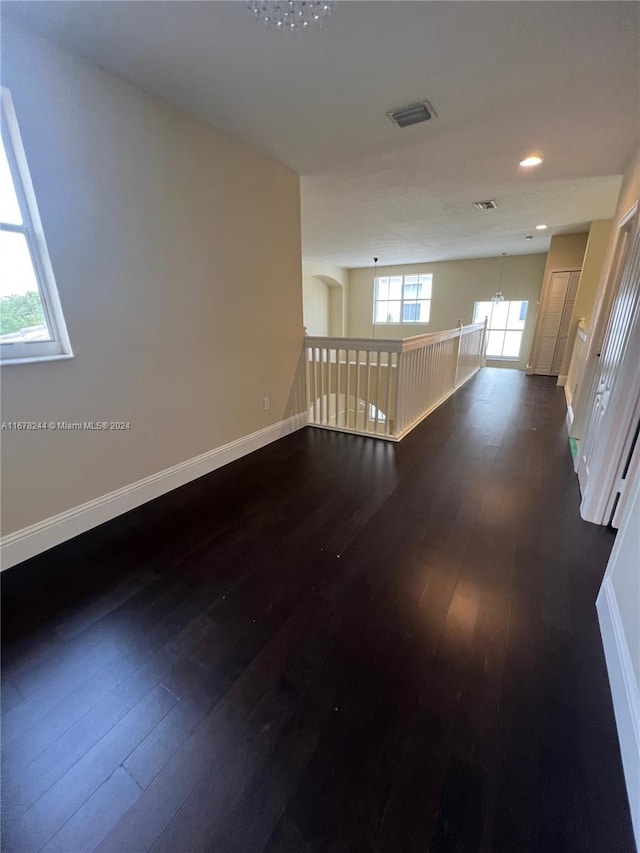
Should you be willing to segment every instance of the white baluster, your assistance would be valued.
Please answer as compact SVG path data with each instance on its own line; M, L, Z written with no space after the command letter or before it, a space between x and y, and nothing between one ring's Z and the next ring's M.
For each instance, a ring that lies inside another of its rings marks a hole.
M348 348L345 353L346 361L345 368L346 372L345 383L345 426L348 430L350 428L349 407L351 384L350 355L350 351Z
M365 376L365 398L363 431L367 431L368 427L370 399L370 358L371 354L369 350L366 351Z
M313 405L312 419L314 423L318 423L317 400L317 369L316 350L313 346L310 351L311 357L311 386Z
M392 416L391 409L393 370L392 361L393 353L387 353L387 374L386 397L385 409L386 421L386 427L385 431L387 435L391 435L391 430Z
M406 370L406 352L398 353L398 372L397 387L396 420L397 426L394 434L399 435L404 431L406 424L406 399L407 395Z

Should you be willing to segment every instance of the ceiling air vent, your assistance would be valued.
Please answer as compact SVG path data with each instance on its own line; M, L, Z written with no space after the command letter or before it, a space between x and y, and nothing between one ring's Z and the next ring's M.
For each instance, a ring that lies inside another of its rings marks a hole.
M429 120L437 115L431 104L427 101L423 101L408 106L398 110L387 112L386 114L395 125L402 128Z
M477 201L472 203L474 207L479 210L489 210L496 209L498 206L495 200L485 200L483 201Z

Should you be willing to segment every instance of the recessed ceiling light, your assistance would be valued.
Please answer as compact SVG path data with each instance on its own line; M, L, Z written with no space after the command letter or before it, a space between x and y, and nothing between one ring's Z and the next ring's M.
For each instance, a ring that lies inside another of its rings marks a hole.
M545 230L549 227L545 224L540 224L536 226L536 230Z
M521 167L528 168L534 167L541 164L544 159L536 155L532 155L522 160L519 164Z

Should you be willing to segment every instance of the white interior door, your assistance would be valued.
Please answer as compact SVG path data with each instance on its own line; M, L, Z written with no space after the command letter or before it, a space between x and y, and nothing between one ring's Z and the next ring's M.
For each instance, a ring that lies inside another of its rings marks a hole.
M613 501L621 471L626 465L625 449L629 454L633 435L640 391L640 237L637 212L621 229L620 238L624 253L620 258L618 281L590 395L586 425L581 446L578 473L583 499L581 510L582 518L605 525L610 521Z
M613 516L611 522L612 527L618 529L625 515L626 510L629 503L631 490L630 485L635 482L640 482L640 416L635 431L632 437L623 473L624 488L613 508Z
M556 344L550 373L553 375L558 375L562 373L562 367L573 314L580 277L580 271L575 271L570 273L561 319L558 330Z
M539 347L533 373L540 375L551 375L566 298L572 272L552 272L546 300L543 310Z

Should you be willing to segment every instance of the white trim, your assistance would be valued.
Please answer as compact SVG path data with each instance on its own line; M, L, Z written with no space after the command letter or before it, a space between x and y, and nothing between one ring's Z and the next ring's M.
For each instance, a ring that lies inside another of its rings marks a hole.
M185 461L93 500L0 538L1 570L6 569L93 528L111 519L240 458L306 426L308 417L306 412L302 412L193 458Z
M429 321L425 321L421 320L419 321L377 321L373 323L373 327L398 326L398 327L413 326L428 327L432 323ZM424 299L422 300L413 300L416 301L431 302L431 299ZM399 301L397 300L380 300L383 301Z
M308 349L315 348L325 349L399 353L406 352L428 345L485 329L485 321L447 330L402 338L354 338L319 336L305 336L304 345Z
M75 354L57 354L55 355L45 356L45 355L26 358L13 358L2 361L2 368L5 368L10 365L21 364L26 364L48 362L52 362L73 359Z
M617 529L620 527L633 500L634 492L640 490L640 437L636 442L630 457L628 466L624 478L621 482L621 489L620 494L611 523L611 526Z
M564 384L565 397L567 409L566 422L568 431L570 432L573 424L574 416L572 405L572 398L570 389L569 385Z
M403 431L392 439L398 441L402 440L406 435L414 429L434 411L476 374L481 368L476 366L475 370L466 377L458 384L447 392L422 414L408 425Z
M567 379L567 375L558 375L557 380L557 386L563 387L566 386Z
M596 602L612 697L632 820L637 846L640 851L640 697L614 589L610 577L605 577Z
M636 200L634 203L620 219L618 223L618 229L623 228L635 215L638 211L640 207L640 201Z
M370 432L358 429L349 428L318 424L310 422L309 427L313 429L318 429L344 433L344 434L357 435L366 438L370 438L378 440L383 440L391 442L398 442L400 439L392 435L387 434Z
M576 336L582 339L586 343L588 342L590 331L583 325L584 319L580 318L578 326L576 332Z

